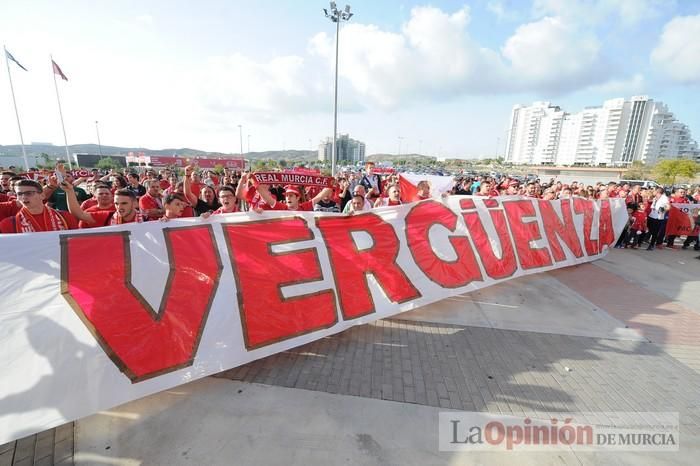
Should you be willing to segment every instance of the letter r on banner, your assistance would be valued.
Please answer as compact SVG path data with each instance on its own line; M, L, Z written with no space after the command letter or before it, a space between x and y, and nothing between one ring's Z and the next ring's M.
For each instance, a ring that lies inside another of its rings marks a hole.
M368 284L367 274L372 273L386 295L392 302L400 303L421 297L419 292L396 262L399 251L399 240L393 227L376 214L369 213L345 217L317 217L316 222L324 237L336 282L342 314L345 319L352 319L375 312L375 307ZM373 244L371 248L359 250L351 234L355 232L365 232L372 238Z
M170 269L159 311L155 312L131 282L131 262L129 232L61 235L61 293L120 370L134 383L191 365L194 359L220 277L222 265L210 225L163 229ZM97 274L93 259L95 251L100 251L101 265Z

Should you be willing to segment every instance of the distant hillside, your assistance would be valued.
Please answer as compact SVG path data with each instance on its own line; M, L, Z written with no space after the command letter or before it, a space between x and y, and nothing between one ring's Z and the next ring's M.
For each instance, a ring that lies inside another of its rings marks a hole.
M400 160L415 162L419 162L436 161L436 157L417 154L372 154L365 158L369 161L376 162L387 161L396 162Z
M210 152L187 148L180 148L152 149L137 147L123 147L102 145L101 151L104 156L114 155L126 155L130 152L142 152L146 155L161 156L170 156L174 155L190 157L195 156L201 157L214 155L218 156L222 155L237 156L239 154L229 154L221 152ZM304 150L286 150L284 151L271 151L244 153L243 157L249 159L272 159L277 160L281 159L294 160L315 160L318 154L314 151ZM45 152L52 158L65 157L65 147L47 144L30 144L25 146L27 154L37 156ZM100 148L97 144L78 144L69 146L69 153L80 153L99 154ZM4 146L0 145L0 156L21 157L22 153L20 145L10 145Z

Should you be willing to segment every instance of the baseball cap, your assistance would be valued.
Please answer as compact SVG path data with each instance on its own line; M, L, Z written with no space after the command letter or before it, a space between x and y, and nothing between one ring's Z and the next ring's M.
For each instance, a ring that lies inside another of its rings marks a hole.
M286 187L285 185L285 194L294 194L299 197L301 196L299 189L296 187L291 185L287 185Z

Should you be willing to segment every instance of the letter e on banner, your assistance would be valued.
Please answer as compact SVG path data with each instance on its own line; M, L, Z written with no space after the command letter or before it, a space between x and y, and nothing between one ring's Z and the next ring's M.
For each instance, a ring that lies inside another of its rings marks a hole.
M354 319L374 312L375 308L368 285L366 274L371 272L391 302L400 303L418 298L422 296L396 262L399 250L399 240L393 227L376 214L369 213L345 217L317 217L316 222L324 237L336 282L343 319ZM365 232L372 238L373 244L371 248L359 250L352 235L353 232Z
M503 202L520 263L523 269L532 269L552 265L552 260L547 248L532 248L530 242L542 239L541 233L539 229L535 207L532 200L516 200ZM525 217L531 217L530 221L526 222L522 219Z
M193 362L219 280L222 268L211 226L163 228L170 270L158 313L151 307L131 282L131 262L129 232L61 235L61 293L120 370L134 383L188 366ZM96 273L93 258L95 251L100 251L100 270Z
M272 252L272 246L315 239L304 218L293 217L265 221L223 225L237 286L239 307L246 348L253 349L334 325L337 321L337 314L334 291L329 289L309 294L285 298L282 293L281 287L323 280L318 254L315 248L310 248L285 252Z
M437 256L432 247L429 238L429 232L432 226L441 225L453 232L456 228L458 217L454 212L441 203L434 201L425 201L415 205L405 217L407 239L409 248L416 264L428 278L442 287L453 288L464 286L475 280L481 280L482 278L478 263L471 245L467 237L450 236L449 240L458 258L453 261L444 260Z

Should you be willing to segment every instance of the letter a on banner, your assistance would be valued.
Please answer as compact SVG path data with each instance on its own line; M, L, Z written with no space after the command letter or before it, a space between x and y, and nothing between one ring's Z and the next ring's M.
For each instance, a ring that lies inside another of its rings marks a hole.
M170 270L159 311L155 312L131 282L131 262L129 232L61 235L61 293L119 369L134 383L192 365L219 280L222 269L211 226L196 226L163 230L170 264ZM96 250L100 251L102 262L100 273L95 273L93 258Z

